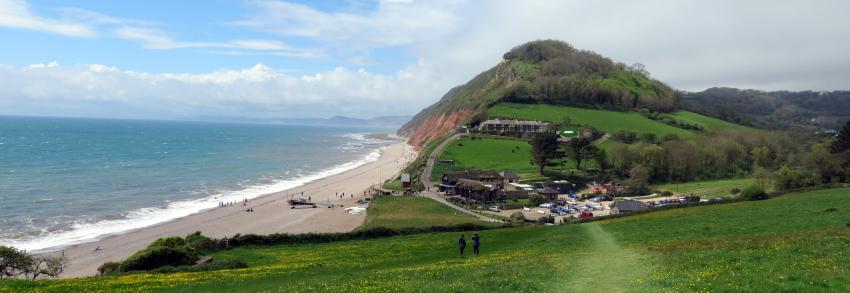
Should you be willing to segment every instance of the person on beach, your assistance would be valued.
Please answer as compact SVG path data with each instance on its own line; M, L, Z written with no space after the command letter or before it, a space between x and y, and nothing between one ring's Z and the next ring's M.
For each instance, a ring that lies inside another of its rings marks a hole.
M460 256L463 257L465 246L466 248L466 242L465 237L462 233L458 241L459 248L460 252Z
M478 234L479 233L474 233L473 238L472 236L473 248L473 252L475 256L478 256L479 254L480 238Z

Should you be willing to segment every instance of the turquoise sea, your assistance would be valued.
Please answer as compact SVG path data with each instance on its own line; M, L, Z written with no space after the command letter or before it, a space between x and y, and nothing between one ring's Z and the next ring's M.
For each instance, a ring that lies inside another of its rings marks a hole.
M0 245L11 245L28 250L38 250L88 241L111 234L155 224L217 206L219 201L237 201L291 188L319 178L342 172L378 158L377 149L395 142L373 134L393 132L394 129L312 126L239 124L195 122L18 117L0 117Z

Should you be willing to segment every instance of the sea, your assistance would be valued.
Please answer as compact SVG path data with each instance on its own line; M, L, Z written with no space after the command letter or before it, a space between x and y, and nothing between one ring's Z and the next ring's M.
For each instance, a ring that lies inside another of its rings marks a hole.
M219 202L239 201L296 187L315 180L343 172L378 159L380 148L397 142L380 133L392 133L394 129L380 128L247 124L200 122L29 117L0 117L0 245L8 245L29 251L44 251L64 246L96 240L105 236L156 224L216 207Z

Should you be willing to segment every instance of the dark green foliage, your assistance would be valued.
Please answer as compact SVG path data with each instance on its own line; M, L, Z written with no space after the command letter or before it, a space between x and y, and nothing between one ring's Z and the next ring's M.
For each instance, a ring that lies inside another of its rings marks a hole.
M790 168L787 166L783 166L774 173L773 180L776 190L788 190L801 188L815 186L818 184L817 179L812 172L795 168Z
M12 278L30 273L33 262L33 258L25 252L12 247L4 246L0 246L0 279L8 278Z
M559 145L558 138L560 137L556 134L551 132L536 133L532 138L530 142L532 146L532 154L533 162L538 166L540 175L543 175L544 167L550 164L555 160L561 157L561 155L558 151Z
M816 128L839 129L850 117L850 91L834 91L830 92L814 91L803 91L799 92L781 91L768 92L756 90L743 90L732 88L712 88L701 92L689 93L683 93L682 102L685 109L740 124L751 125L772 129L781 128L808 128L812 130Z
M723 132L712 132L699 136L692 140L667 140L657 144L639 142L629 145L614 145L606 150L612 169L621 176L625 177L634 165L643 165L651 170L651 182L684 182L732 178L753 172L755 163L769 169L798 161L796 156L803 151L798 141L785 132L776 132L736 130L728 130Z
M764 200L768 199L768 195L763 188L757 185L752 185L743 189L740 194L742 197L752 201L753 200Z
M582 137L578 137L569 140L566 147L567 152L568 156L572 158L576 161L576 165L577 169L581 169L581 165L584 160L589 158L593 158L600 155L599 148L594 145L588 138Z
M195 263L199 258L197 254L185 247L153 246L144 250L137 252L122 262L119 268L121 272L152 270L164 266L171 266L190 265Z
M546 198L543 197L543 196L536 194L529 198L529 201L532 205L537 206L546 202Z
M836 137L836 140L832 144L830 150L833 153L839 153L844 152L850 150L850 121L848 121L840 131Z
M739 194L742 190L739 188L735 187L730 190L730 194L735 195Z
M119 262L106 262L97 268L98 274L100 276L110 275L114 275L120 273L120 269L121 263Z
M649 189L649 179L651 176L650 171L651 170L641 165L637 165L631 169L629 173L629 177L626 181L627 187L627 193L634 195L642 195L648 193Z

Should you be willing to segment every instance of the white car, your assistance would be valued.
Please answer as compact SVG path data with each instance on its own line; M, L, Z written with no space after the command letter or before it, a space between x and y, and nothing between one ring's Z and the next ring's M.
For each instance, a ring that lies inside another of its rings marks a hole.
M552 204L550 203L542 203L544 204L540 204L539 207L542 208L551 208L552 206Z
M501 210L502 209L498 206L493 206L489 207L489 210L493 212L500 212Z

